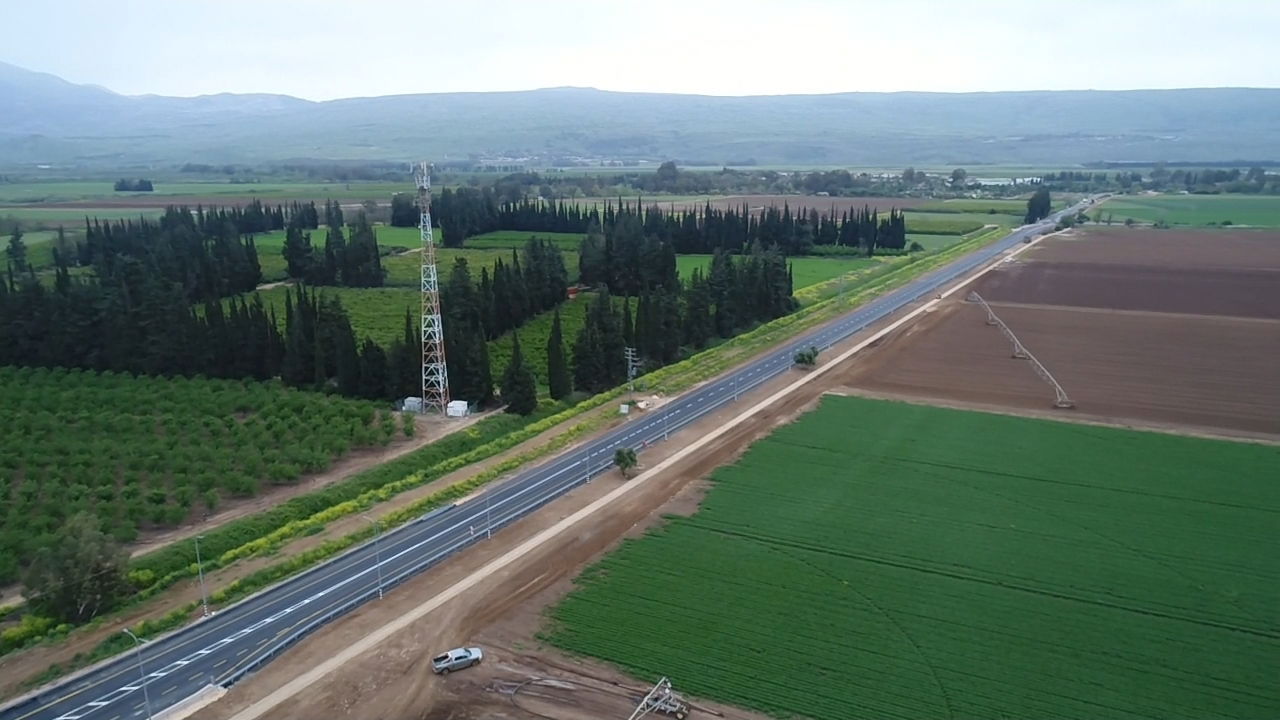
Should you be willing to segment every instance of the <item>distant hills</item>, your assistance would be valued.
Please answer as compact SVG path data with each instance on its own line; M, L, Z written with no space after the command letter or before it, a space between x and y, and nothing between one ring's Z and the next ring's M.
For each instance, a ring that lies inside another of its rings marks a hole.
M575 159L676 160L685 164L884 165L1074 164L1095 161L1251 161L1280 159L1280 89L1216 89L967 93L866 93L733 97L609 92L586 88L554 88L517 92L415 94L314 102L283 95L129 96L0 63L0 166L28 166L39 163L93 167L187 163L255 163L290 159L447 160L483 159L538 164Z

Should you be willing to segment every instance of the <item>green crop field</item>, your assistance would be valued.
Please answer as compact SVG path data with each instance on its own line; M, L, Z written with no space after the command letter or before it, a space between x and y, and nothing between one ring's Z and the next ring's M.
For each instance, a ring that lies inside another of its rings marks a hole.
M530 237L535 237L550 241L565 251L578 252L584 235L575 233L534 232L527 231L496 231L467 238L463 243L466 248L478 249L523 248Z
M1280 196L1232 195L1180 195L1122 196L1108 200L1090 215L1096 219L1104 219L1111 215L1115 223L1128 219L1144 223L1165 222L1172 225L1206 226L1225 224L1270 227L1280 227Z
M437 252L437 266L442 285L446 282L456 258L462 257L467 260L473 282L479 282L481 269L486 268L491 271L496 260L501 259L506 263L510 263L512 251L499 249L466 249L441 248ZM418 252L409 252L398 255L382 257L382 265L387 272L385 281L387 285L419 288L420 284L420 257ZM570 282L575 282L578 275L578 254L574 252L563 252L563 258Z
M872 258L849 256L817 257L806 257L802 256L787 259L793 269L793 290L797 291L805 287L837 277L846 273L875 265L878 261ZM677 255L677 272L681 278L688 278L695 268L701 268L705 276L709 269L712 256L704 254Z
M26 259L30 265L38 270L53 265L53 251L57 234L56 230L35 230L23 232L22 239L27 248ZM74 248L74 239L77 233L65 233L71 248ZM0 242L7 244L9 236L0 237ZM68 259L74 262L74 257Z
M0 396L4 397L5 421L0 427L0 584L14 581L19 568L50 540L64 519L81 511L93 512L116 537L130 541L142 527L169 527L198 519L202 508L215 506L222 496L251 496L267 485L292 483L304 473L321 470L352 448L375 445L392 437L398 425L378 404L289 389L277 384L182 378L167 379L72 370L0 367Z
M409 310L413 327L417 328L419 320L421 299L419 290L401 287L363 288L333 287L312 287L319 297L337 297L347 312L357 339L371 338L385 348L392 342L403 337L405 310ZM283 332L285 321L285 293L296 293L296 289L290 286L278 286L257 291L268 311L274 309L278 326Z
M907 238L907 243L909 247L912 242L918 243L927 251L932 251L945 248L960 242L964 239L962 236L954 235L941 235L918 233L908 233Z
M545 393L547 381L547 356L546 347L555 311L539 313L515 331L519 337L524 361L533 373L540 391ZM580 293L576 299L563 303L560 307L563 340L566 358L572 368L572 347L585 321L587 310L595 297L595 293ZM512 343L510 331L502 336L488 343L488 350L492 376L496 382L500 381L510 359Z
M862 718L1280 718L1280 613L1279 448L853 398L830 397L809 414L754 445L737 464L718 470L700 510L625 544L579 577L578 588L552 610L544 637L560 647L617 664L647 682L665 674L684 692L790 717L838 720Z
M1027 208L1027 201L1016 199L948 199L929 203L910 209L915 212L951 213L994 214L1014 215L1020 217L1024 216Z
M1021 221L1015 221L1008 215L1001 214L909 212L904 213L908 233L964 235L980 229L986 224L1003 225L1018 225Z
M53 229L60 225L70 229L82 230L86 219L97 219L102 221L117 220L135 220L141 217L155 218L163 214L163 208L131 208L109 207L78 208L54 207L0 206L0 218L12 218L21 222L24 228L36 227Z

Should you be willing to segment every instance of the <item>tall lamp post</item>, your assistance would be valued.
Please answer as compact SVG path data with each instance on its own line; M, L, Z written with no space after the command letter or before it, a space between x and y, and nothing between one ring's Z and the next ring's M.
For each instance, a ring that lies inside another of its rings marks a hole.
M203 536L197 535L195 538L195 546L200 586L201 590L202 600L203 617L207 618L210 614L209 610L207 593L202 568L202 561L200 551L200 541Z
M122 631L134 640L138 666L144 699L144 704L146 709L148 720L152 719L152 714L147 687L147 680L143 666L141 652L141 647L142 641L129 628L123 628Z
M485 498L486 502L485 506L486 518L486 539L491 539L492 536L491 531L491 501L489 492L485 492Z
M377 574L378 588L378 595L379 599L383 599L383 585L380 554L380 540L381 530L380 525L377 521L362 513L361 516L373 525L375 532L375 558Z

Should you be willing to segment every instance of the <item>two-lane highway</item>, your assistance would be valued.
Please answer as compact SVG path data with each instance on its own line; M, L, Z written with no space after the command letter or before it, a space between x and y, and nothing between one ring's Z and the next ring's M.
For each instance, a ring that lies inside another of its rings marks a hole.
M67 682L52 686L0 710L0 720L129 720L161 711L212 683L229 686L319 626L378 596L379 577L387 589L571 490L612 465L614 450L625 445L639 450L662 440L669 433L790 369L795 350L813 345L825 349L915 300L980 267L1031 235L1046 232L1060 216L1083 206L1075 206L1033 226L1024 227L995 242L919 278L721 377L642 415L588 443L518 475L459 504L443 508L351 550L329 562L283 582L175 633L142 645L140 656L132 650Z

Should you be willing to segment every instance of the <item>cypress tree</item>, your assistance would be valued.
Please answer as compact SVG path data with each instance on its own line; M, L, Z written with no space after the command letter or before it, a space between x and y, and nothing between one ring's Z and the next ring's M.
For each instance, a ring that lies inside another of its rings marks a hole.
M353 397L360 393L361 364L354 333L345 314L336 319L331 330L338 392L344 396Z
M607 386L606 378L607 374L604 363L600 334L593 314L589 313L575 341L573 349L573 385L579 389L591 393L598 392Z
M289 277L299 279L306 278L311 270L312 260L312 249L309 233L303 233L301 228L295 225L291 225L286 231L286 238L281 251L287 265L287 273Z
M366 338L362 344L359 361L360 370L359 377L359 393L361 397L373 400L387 398L387 361L383 349L370 339Z
M556 400L565 399L572 391L572 379L567 366L564 353L560 313L557 308L553 317L553 321L547 344L547 354L548 362L547 375L550 396Z
M628 347L636 347L636 333L632 318L630 303L630 297L626 297L623 302L622 317L622 328L621 328L624 345Z
M534 377L524 363L517 333L512 332L512 356L504 374L502 386L502 398L506 405L506 412L514 414L527 415L533 412L537 407L536 386Z

